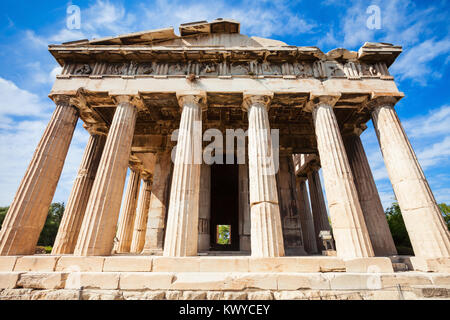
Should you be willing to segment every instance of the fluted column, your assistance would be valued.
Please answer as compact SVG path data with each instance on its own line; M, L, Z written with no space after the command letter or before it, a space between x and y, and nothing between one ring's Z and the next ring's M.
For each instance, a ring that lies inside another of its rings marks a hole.
M252 256L257 257L272 257L285 256L284 247L277 190L276 177L275 178L276 170L274 163L270 128L268 116L268 112L269 104L273 95L269 93L267 94L244 94L244 102L243 106L248 113L248 118L249 124L248 137L249 173L250 189L251 223L251 246Z
M116 237L118 241L116 242L115 249L115 253L126 253L130 252L132 238L136 213L137 204L141 180L140 176L140 172L131 169L125 195L125 200L119 220Z
M282 227L284 246L285 254L290 256L297 255L307 255L304 247L302 231L303 231L301 221L298 194L296 191L296 187L295 172L292 154L286 154L281 156L280 155L279 170L276 176L278 191L279 204Z
M72 190L67 203L63 217L61 221L52 251L53 255L62 254L72 254L74 250L81 226L95 177L106 140L106 135L97 134L90 136L84 153L78 173L73 185Z
M28 255L33 254L41 232L46 220L47 214L57 186L78 118L78 112L70 103L69 98L61 97L54 97L56 107L32 158L9 209L0 232L0 255Z
M240 251L251 251L251 226L250 211L249 188L249 178L248 163L239 165L239 224L240 246Z
M139 196L139 202L136 216L134 224L134 229L133 233L131 246L130 251L132 253L141 253L144 247L145 241L145 236L149 210L152 186L152 182L150 177L144 177L140 195Z
M335 96L312 96L312 109L318 148L324 177L325 187L332 223L333 233L336 245L337 256L344 258L369 257L374 255L372 247L355 186L353 177L336 118L332 106L337 99Z
M170 198L163 256L197 256L198 244L199 194L200 186L200 178L202 158L202 106L205 106L206 100L206 93L197 93L177 95L179 99L179 103L182 109L179 134L177 143Z
M360 137L361 129L356 128L344 136L344 143L349 161L351 167L358 196L374 252L375 256L388 256L397 254L396 248L389 227L375 183Z
M304 246L305 250L310 254L314 254L318 252L317 245L317 239L315 233L314 224L311 210L310 205L306 183L306 177L298 177L296 180L296 191L298 195L297 199L298 203L299 213L302 230Z
M164 241L166 214L168 203L170 184L170 177L172 164L171 153L167 151L157 153L153 176L153 181L147 225L146 224L145 242L143 254L162 254Z
M211 166L207 164L202 164L201 167L200 192L199 199L199 226L198 251L208 251L210 248L210 220L211 214L210 210L211 190Z
M307 173L307 177L308 181L311 204L311 207L315 234L314 235L316 242L317 248L321 251L326 249L323 245L323 241L319 237L320 231L328 231L332 229L329 223L327 211L318 170L319 170L319 167L314 167L313 165Z
M394 108L397 99L389 97L381 97L371 101L373 123L375 128L385 163L396 197L398 201L409 237L416 257L431 258L450 257L450 234L444 221L438 206L420 165L402 126Z
M127 171L137 114L136 107L130 103L126 97L118 97L118 103L106 142L89 200L74 254L83 256L94 255L110 255L112 250L121 203L122 197Z

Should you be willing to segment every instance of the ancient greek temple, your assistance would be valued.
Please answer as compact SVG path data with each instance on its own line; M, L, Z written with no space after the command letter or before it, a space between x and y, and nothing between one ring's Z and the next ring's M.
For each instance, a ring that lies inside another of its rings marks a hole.
M366 42L357 52L339 48L325 53L316 47L288 45L280 41L242 35L239 22L223 19L182 24L178 35L170 28L134 33L116 37L77 41L49 46L50 52L62 68L49 95L56 107L21 182L0 232L0 255L20 257L33 255L60 177L76 125L80 118L90 135L55 242L51 256L82 259L123 255L133 257L206 259L210 256L226 255L229 262L277 258L278 266L293 257L316 256L318 261L359 261L363 263L392 269L398 257L360 135L372 120L386 167L415 253L411 260L414 270L449 270L450 235L431 190L395 110L396 104L403 96L388 70L403 49L391 44ZM207 132L223 136L222 147L213 151L214 163L205 163L203 156L214 139ZM219 226L227 227L227 242L219 242ZM226 133L234 132L235 136L225 142ZM239 130L245 133L244 139L238 137ZM299 269L302 260L295 260Z

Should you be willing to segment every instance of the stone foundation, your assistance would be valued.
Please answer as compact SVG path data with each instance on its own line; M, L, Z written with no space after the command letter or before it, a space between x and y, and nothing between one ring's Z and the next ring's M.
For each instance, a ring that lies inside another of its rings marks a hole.
M450 298L450 274L448 270L444 272L421 272L417 271L397 272L399 263L407 270L409 265L402 263L406 257L384 258L368 258L344 260L336 257L293 257L271 258L231 257L192 257L180 258L136 256L87 257L34 255L36 256L0 257L0 300L10 299L41 300L96 300L137 300L144 299L191 300L222 300L345 299L399 299Z

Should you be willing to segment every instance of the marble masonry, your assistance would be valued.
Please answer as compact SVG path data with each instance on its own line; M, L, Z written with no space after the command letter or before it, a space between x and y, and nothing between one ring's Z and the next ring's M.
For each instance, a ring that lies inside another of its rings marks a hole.
M296 298L296 289L304 283L320 297L327 290L387 290L387 283L398 284L386 278L398 279L400 271L434 273L427 285L449 286L450 258L450 235L431 190L395 110L396 103L403 97L388 69L403 50L397 45L366 42L357 52L340 48L324 53L316 47L288 45L280 41L240 35L240 24L233 20L218 19L180 25L178 36L172 28L140 32L109 38L76 41L49 46L50 52L62 68L49 95L56 107L22 180L0 231L0 299L20 290L57 290L56 296L70 298L74 287L70 280L76 270L81 287L114 291L124 297L127 290L152 290L146 298L224 298L239 298L239 291L247 297ZM360 136L369 121L373 123L392 186L398 200L415 256L398 256ZM35 249L59 180L75 127L80 119L90 135L66 208L51 255L35 255ZM359 284L375 272L381 285L367 288ZM209 163L204 157L213 141L216 147L211 154L216 161ZM332 247L326 246L319 234L330 234ZM218 143L218 135L228 136L230 130L237 135ZM227 239L223 241L222 227L228 228ZM257 293L247 288L259 288Z

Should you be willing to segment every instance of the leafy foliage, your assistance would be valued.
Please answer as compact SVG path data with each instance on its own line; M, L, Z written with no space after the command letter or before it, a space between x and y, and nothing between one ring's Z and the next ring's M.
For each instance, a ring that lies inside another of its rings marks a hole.
M439 203L439 207L442 213L444 219L446 223L449 230L450 230L450 206L445 203L441 203L440 205Z
M229 225L219 225L218 228L218 244L226 245L231 244L231 226Z
M53 245L64 211L65 207L64 203L53 203L50 207L48 213L46 221L38 241L38 245L46 247L46 251L52 250L48 248L48 247ZM10 207L2 207L0 210L0 229L5 218L7 211Z
M397 202L394 202L391 207L387 208L385 212L391 233L398 252L398 254L410 255L414 254L410 240L406 229L399 205Z

